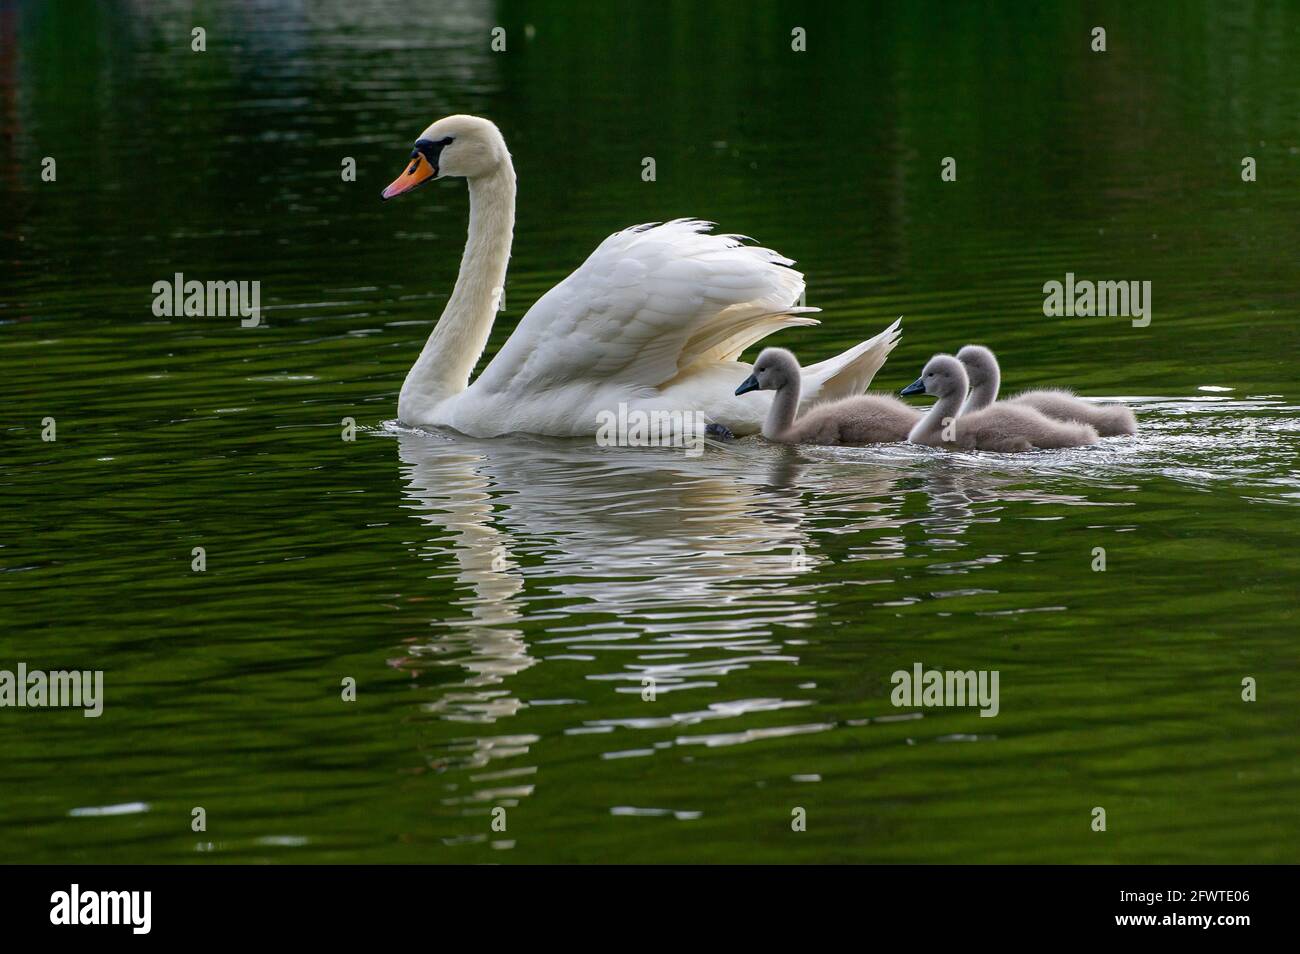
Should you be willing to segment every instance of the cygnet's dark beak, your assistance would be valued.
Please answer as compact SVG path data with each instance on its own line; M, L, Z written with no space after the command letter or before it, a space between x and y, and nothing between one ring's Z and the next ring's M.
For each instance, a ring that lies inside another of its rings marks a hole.
M905 395L912 395L925 393L925 386L923 377L918 379L911 384L901 390L900 394Z
M740 395L751 391L760 389L759 383L755 375L751 374L739 385L735 391L735 395Z

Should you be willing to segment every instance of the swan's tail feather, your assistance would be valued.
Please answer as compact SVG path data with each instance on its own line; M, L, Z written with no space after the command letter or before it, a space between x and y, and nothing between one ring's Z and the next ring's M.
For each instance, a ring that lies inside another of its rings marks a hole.
M879 334L832 358L802 368L802 389L803 401L817 403L861 394L865 391L901 337L901 317Z

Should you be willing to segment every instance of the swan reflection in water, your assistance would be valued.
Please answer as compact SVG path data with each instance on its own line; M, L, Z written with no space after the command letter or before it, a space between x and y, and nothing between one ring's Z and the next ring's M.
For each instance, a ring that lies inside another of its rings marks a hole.
M441 657L468 670L463 696L439 703L447 717L490 722L503 712L498 689L508 677L536 663L519 625L526 619L553 622L535 648L547 656L590 658L609 649L680 653L701 648L771 655L781 648L770 636L773 622L793 623L813 615L805 600L791 600L783 583L812 565L804 509L796 496L765 494L743 461L719 454L717 460L687 458L679 449L602 449L588 442L526 439L484 440L408 431L397 434L409 505L435 534L418 546L417 556L450 568L461 596L430 623L438 631L427 643L411 647L413 657ZM693 676L719 675L737 660L725 663L642 665L609 675L640 684L643 675L654 675L660 691L670 691Z
M814 573L826 561L818 542L846 533L859 545L839 560L892 560L917 544L916 524L941 573L944 548L960 549L965 531L977 520L997 520L998 499L1075 502L1080 498L1025 491L1016 475L999 475L921 447L793 448L746 440L692 459L679 449L603 448L586 441L520 438L478 440L442 433L392 428L402 468L404 504L427 529L412 553L435 568L430 579L450 578L458 596L431 615L429 634L408 639L406 656L393 664L416 673L439 667L459 667L464 677L440 685L424 710L442 720L492 726L491 731L458 740L443 763L475 768L529 752L536 735L499 733L511 716L544 700L523 700L512 687L512 677L546 660L577 662L586 672L584 717L566 732L609 731L609 726L684 726L765 710L803 707L815 701L793 675L785 698L736 700L724 686L728 673L755 667L798 664L802 645L815 638L820 603L831 584ZM650 678L661 706L649 720L600 718L626 709L627 694L640 694ZM706 688L725 701L673 712L671 692ZM861 575L895 583L902 574L879 564ZM525 785L508 789L516 797L532 790ZM503 805L500 788L485 791Z

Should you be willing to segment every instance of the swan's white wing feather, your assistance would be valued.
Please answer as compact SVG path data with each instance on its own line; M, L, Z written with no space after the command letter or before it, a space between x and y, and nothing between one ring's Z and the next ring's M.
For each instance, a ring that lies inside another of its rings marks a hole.
M817 403L862 394L870 384L877 371L881 368L901 337L901 317L879 334L832 358L802 368L802 403Z
M669 223L638 226L608 237L578 269L540 298L471 388L479 393L533 395L550 388L590 384L601 387L655 388L674 378L682 368L713 353L733 359L761 327L765 334L790 324L808 323L809 319L770 320L778 314L790 314L804 287L802 275L788 267L792 262L769 249L745 244L742 236L710 234L711 225L697 220L677 220Z
M807 316L821 309L808 307L790 307L774 313L764 314L748 304L728 308L711 320L687 342L683 352L684 358L682 364L694 364L704 361L735 361L746 348L776 331L789 327L818 325L818 320Z

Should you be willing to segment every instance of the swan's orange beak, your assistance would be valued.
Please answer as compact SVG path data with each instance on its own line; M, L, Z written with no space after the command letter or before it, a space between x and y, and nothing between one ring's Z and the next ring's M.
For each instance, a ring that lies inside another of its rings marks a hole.
M387 187L382 191L382 199L387 200L410 191L433 178L437 175L437 168L429 163L425 157L417 151L413 153L406 170L400 175Z

